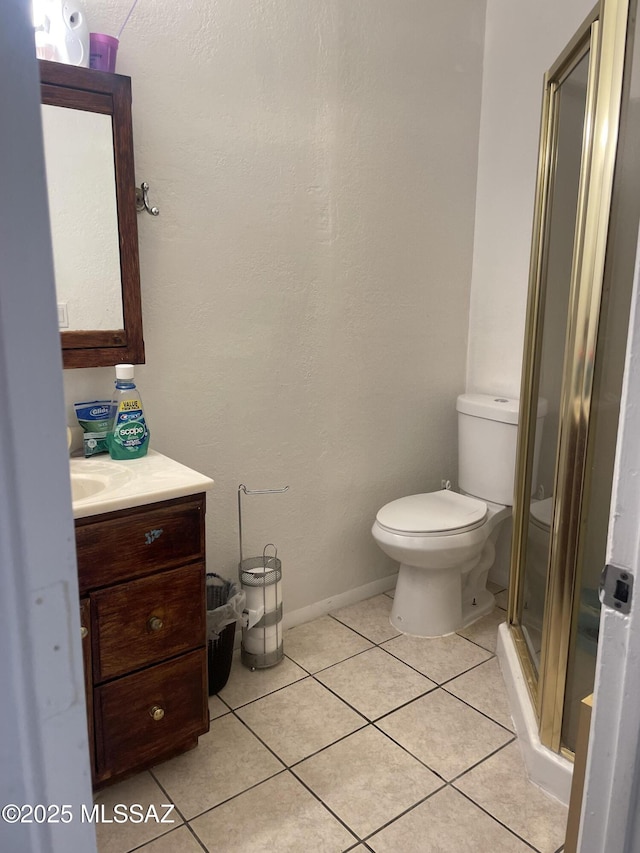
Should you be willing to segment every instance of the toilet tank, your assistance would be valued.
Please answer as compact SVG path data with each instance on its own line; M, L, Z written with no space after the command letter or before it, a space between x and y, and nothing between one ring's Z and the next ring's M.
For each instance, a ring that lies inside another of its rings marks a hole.
M499 396L476 394L463 394L457 399L458 422L458 478L461 491L484 500L499 504L512 506L513 500L519 409L519 400ZM538 422L536 430L532 483L536 483L537 467L544 415L546 414L546 401L540 399L538 407Z

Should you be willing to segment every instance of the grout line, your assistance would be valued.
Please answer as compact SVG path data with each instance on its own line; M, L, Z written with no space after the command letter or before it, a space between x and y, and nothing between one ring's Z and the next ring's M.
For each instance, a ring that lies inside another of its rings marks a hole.
M218 694L212 694L215 695L231 712L233 709L225 699L221 697L218 692Z
M507 732L514 738L517 736L515 732L495 720L487 714L467 702L448 690L440 684L436 684L433 688L401 705L370 721L371 723L375 724L380 722L391 716L419 699L423 699L430 694L438 690L442 690L453 699L457 700L489 721Z
M364 654L377 647L374 643L367 648L351 654L344 658L322 667L316 670L304 670L310 674L309 675L313 676L346 662ZM364 637L362 638L367 640L367 642L371 643L373 642ZM304 669L300 664L297 665Z
M358 652L315 672L310 672L293 658L284 655L303 671L304 675L284 686L268 692L257 698L234 708L226 701L219 697L233 715L276 759L282 765L282 769L257 783L192 817L191 821L273 779L287 771L356 839L354 845L346 850L352 850L361 843L369 850L372 849L337 815L329 807L296 773L294 769L306 761L327 750L354 734L364 730L367 726L371 726L431 772L442 784L428 795L371 833L367 838L371 838L440 791L456 782L463 776L496 754L517 739L513 732L448 690L443 686L495 658L495 654L478 643L463 637L467 641L490 653L490 657L474 665L439 684L422 672L401 659L388 650L384 645L397 637L388 638L377 643L342 622L332 615L327 614L336 622L372 644L369 648ZM512 736L507 742L453 779L448 781L388 734L380 729L377 723L399 710L431 693L440 687L444 688L446 693L469 707L506 731ZM363 725L291 765L287 764L236 712L265 698L303 681L310 677L354 712L363 720ZM396 660L430 681L433 685L430 689L375 719L371 720L332 689L317 678L318 675L338 665L361 655L373 648L380 648ZM453 788L458 792L524 843L530 848L535 850L530 843L523 839L489 812L458 789ZM176 810L189 830L203 850L208 851L183 815L176 806ZM173 802L164 788L151 771L153 778L171 802ZM169 831L174 832L178 827Z
M173 828L167 832L148 840L141 844L131 848L127 847L125 853L137 853L137 851L144 851L145 847L160 839L170 835L174 833L178 830L187 825L185 824L181 824L178 826Z
M350 850L357 846L362 840L358 834L323 801L319 795L311 788L290 768L288 771L294 779L314 797L321 805L328 812L356 839L355 844L346 849Z
M506 742L486 755L481 759L470 766L456 776L449 780L449 784L453 785L456 782L462 777L469 773L483 763L494 756L498 753L517 740L517 736L512 733L512 737Z
M378 643L358 630L347 624L334 615L329 612L328 616L340 625L348 629L374 646L378 646L382 643L392 639L396 639L397 636L402 636L402 632L397 632L395 636L386 638Z
M434 686L428 690L421 694L399 705L395 708L383 714L371 721L372 722L377 722L393 714L397 711L402 709L406 707L419 699L423 698L434 691L439 688L445 689L444 686L462 675L466 674L477 668L492 659L492 657L480 663L475 665L455 676L441 683L436 682L428 676L414 667L401 660L393 655L390 655L402 663L403 663L415 672L420 675L432 682ZM472 709L477 711L484 716L488 716L487 715L475 708ZM465 704L469 704L463 700L459 700ZM496 721L491 720L498 725L501 725ZM454 696L448 691L446 691L448 694ZM495 655L491 656L495 658ZM456 696L455 698L460 698ZM504 726L501 727L505 728Z
M364 720L366 724L370 724L374 721L369 718L361 711L347 700L336 692L335 690L318 679L314 677L314 680L321 686L347 706L351 710L360 716Z
M376 723L370 724L380 733L391 741L395 745L405 752L412 758L431 772L435 776L442 781L443 784L447 784L447 780L442 775L442 774L436 771L423 760L413 753L406 747L395 739L388 733L378 727Z
M200 846L205 853L209 853L209 848L205 846L205 845L201 840L195 831L191 826L190 823L187 823L186 826L191 835Z
M154 773L155 767L160 765L156 765L148 770L148 771L158 786L162 791L167 798L169 802L173 804L175 808L175 810L182 819L185 824L188 820L175 803L174 799L171 796L167 790L159 781Z
M472 641L468 641L489 655L488 657L481 661L472 665L467 669L454 676L447 678L442 682L440 686L445 685L467 673L497 658L497 653Z
M485 712L471 704L470 702L463 699L452 692L445 687L441 687L449 695L466 705L468 707L480 714L493 723L508 732L515 737L517 735L514 731L498 721Z
M250 733L284 765L285 769L292 770L312 758L331 748L342 741L363 730L370 726L375 729L381 734L440 779L445 785L448 781L440 774L415 755L408 749L392 737L377 726L377 722L395 712L391 711L378 718L374 721L369 720L360 712L341 697L333 694L352 710L356 712L363 720L363 725L339 737L335 740L295 762L289 765L285 763L284 759L280 756L252 729L250 725L239 717L237 717ZM422 695L426 695L432 692L438 688L437 684L433 689ZM400 707L405 707L416 699L412 699ZM514 735L509 742L515 739ZM320 681L321 686L326 687ZM334 693L327 688L329 692Z
M531 842L521 836L506 824L490 812L484 807L462 791L457 788L453 789L466 798L470 802L491 818L493 820L517 838L536 853L541 853Z
M311 672L305 667L293 658L285 654L284 655L285 659L286 658L301 669L306 673L309 675L312 675L312 672Z
M405 708L418 700L423 698L439 689L439 685L433 682L433 686L426 690L422 693L412 698L392 709L376 717L369 722L373 723L377 723L385 719L395 713Z
M477 641L471 638L467 637L460 633L456 632L456 635L470 643L488 652L494 656L496 656L496 651L488 648L484 645ZM499 623L495 626L496 638L498 632L499 624L503 623ZM505 619L501 621L506 621L506 617ZM477 622L482 621L481 619ZM485 616L481 618L486 618ZM476 622L472 624L477 624Z
M232 711L233 716L268 750L283 766L285 770L288 766L276 752L249 726L249 724L236 714L235 711Z
M424 797L382 825L366 836L363 843L365 843L379 833L401 819L414 810L423 804L428 800L447 787L447 783L445 782L441 786Z
M455 679L467 673L497 656L496 654L487 649L476 644L472 644L479 647L489 654L489 657L452 676L447 678L443 682L438 682L433 678L393 653L383 645L378 647L385 651L397 660L409 667L419 674L434 682L438 686L442 686Z
M305 675L302 676L287 684L269 691L262 695L233 707L229 706L230 713L234 713L240 710L246 708L250 705L260 701L305 680L314 676L305 670Z
M284 767L272 775L251 785L239 792L230 796L223 800L203 810L189 819L189 823L194 821L220 807L227 804L260 786L261 785L272 780L286 772L287 772L288 768Z
M290 770L299 766L306 761L318 755L334 746L353 735L366 729L371 723L365 720L363 725L360 726L356 729L346 734L341 736L331 743L324 746L310 754L288 766Z
M460 677L469 673L478 668L484 664L497 657L496 653L491 652L483 647L479 647L484 649L484 651L489 652L489 657L482 661L469 667L469 668L461 672L456 675L446 679L438 684L441 688L448 684Z

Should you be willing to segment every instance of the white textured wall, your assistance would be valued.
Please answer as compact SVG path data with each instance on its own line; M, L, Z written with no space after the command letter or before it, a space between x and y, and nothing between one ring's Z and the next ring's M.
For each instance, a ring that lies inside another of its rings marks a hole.
M467 374L467 390L519 396L539 134L543 76L593 7L591 0L487 0L486 30L478 168L478 177Z
M246 499L248 554L275 540L284 563L286 609L298 609L390 574L394 566L373 544L369 530L377 509L386 501L416 491L438 488L442 477L456 477L455 396L464 389L482 68L484 3L477 0L328 0L302 3L193 0L190 4L140 3L121 41L117 70L132 76L137 179L148 180L160 217L139 217L143 306L147 363L137 371L155 448L215 478L207 516L209 567L232 575L237 558L236 489L241 481L252 487L292 486L288 496ZM112 370L66 371L67 402L110 393ZM92 29L116 33L130 0L111 0L87 8Z

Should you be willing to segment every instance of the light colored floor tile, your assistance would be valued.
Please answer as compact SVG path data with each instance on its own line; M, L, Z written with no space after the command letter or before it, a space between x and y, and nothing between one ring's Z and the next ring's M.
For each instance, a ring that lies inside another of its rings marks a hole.
M506 589L495 595L496 602L496 606L506 611L508 606L508 591Z
M289 772L285 772L199 817L190 825L209 850L218 853L297 853L308 850L320 853L337 853L352 847L357 841Z
M381 729L434 771L449 781L503 745L512 738L512 734L447 693L442 689L438 689L394 712L377 723Z
M373 720L416 698L431 689L437 687L434 683L382 649L373 648L323 671L316 676L319 680L369 719Z
M325 616L310 622L294 627L285 632L284 641L286 655L309 672L314 673L371 647L371 643L330 617Z
M226 686L220 691L220 695L228 705L234 709L264 696L307 676L306 672L286 657L279 663L272 667L252 671L242 664L240 657L240 649L234 653L231 673Z
M506 618L506 612L497 606L491 613L469 626L459 631L458 634L494 653L496 651L498 627Z
M288 765L293 764L365 725L364 719L324 687L312 679L307 678L239 709L236 713L251 729L266 744Z
M495 595L506 589L503 585L496 583L492 581L488 581L486 585L488 590Z
M453 680L448 682L445 689L464 701L493 719L510 730L515 731L503 678L497 658L493 658Z
M201 846L187 827L183 827L163 836L140 849L139 853L203 853Z
M361 837L366 836L416 803L442 785L441 780L376 729L369 726L303 762L294 771L329 808Z
M216 694L208 697L209 717L211 721L229 712L229 708L221 700Z
M518 744L514 742L457 780L455 786L495 817L543 853L553 853L564 843L567 809L528 780Z
M456 634L443 637L428 639L402 635L383 644L382 647L401 660L413 667L436 683L442 683L456 676L487 659L491 656L489 652Z
M467 853L531 853L531 848L457 792L448 787L437 792L433 796L368 840L368 845L378 853Z
M391 625L389 620L392 604L392 600L384 593L333 612L330 614L346 625L364 636L371 641L377 644L396 636L400 633Z
M174 810L165 817L174 823L163 823L150 819L145 822L135 823L128 821L124 823L111 823L95 822L98 853L124 853L170 831L184 822ZM128 805L135 804L141 805L146 813L149 806L153 805L161 819L167 810L161 807L170 801L149 773L144 772L118 784L105 788L96 795L95 801L104 811L105 818L113 819L113 805L120 804Z
M279 772L283 766L234 715L229 714L212 721L209 733L200 738L198 748L156 766L153 771L155 776L187 819L189 819Z
M395 595L395 588L391 590L389 590L384 594L386 595L392 599L394 599Z

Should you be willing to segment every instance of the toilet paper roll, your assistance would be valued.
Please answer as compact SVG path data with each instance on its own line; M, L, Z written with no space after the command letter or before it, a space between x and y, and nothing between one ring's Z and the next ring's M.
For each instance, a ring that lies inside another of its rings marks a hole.
M243 586L246 596L246 607L249 609L257 609L264 603L266 613L276 610L278 605L281 601L281 582L264 587L260 586L255 587L247 586Z
M242 644L245 651L251 654L261 655L276 651L279 647L282 641L282 623L277 624L266 628L254 628L243 631Z

